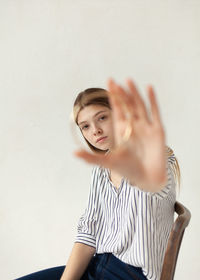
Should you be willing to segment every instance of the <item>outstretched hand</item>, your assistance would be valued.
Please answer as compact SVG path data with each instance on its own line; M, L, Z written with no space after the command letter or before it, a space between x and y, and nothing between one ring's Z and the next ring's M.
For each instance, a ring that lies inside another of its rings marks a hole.
M76 156L83 159L89 163L100 165L115 171L122 176L127 178L131 183L146 191L157 191L163 188L166 183L167 176L166 171L165 133L161 120L159 110L154 91L152 86L148 86L147 91L150 104L150 109L149 113L146 106L133 81L129 79L127 81L127 89L123 88L111 79L108 79L108 94L112 109L115 138L117 146L114 150L107 154L103 155L90 153L84 150L75 151Z

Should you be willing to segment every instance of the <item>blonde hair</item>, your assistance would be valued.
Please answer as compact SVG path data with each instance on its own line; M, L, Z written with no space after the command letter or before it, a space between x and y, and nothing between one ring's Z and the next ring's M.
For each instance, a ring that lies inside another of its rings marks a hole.
M81 110L87 106L92 105L101 105L111 109L107 92L105 89L101 88L89 88L79 93L74 102L73 109L74 120L78 126L78 115ZM172 171L177 184L180 186L180 168L177 160L172 149L170 147L166 146L166 156L168 157L168 161L172 164L169 165L172 167ZM89 143L87 139L83 136L89 147L93 152L98 153L105 153L108 151L106 150L101 150L95 147Z

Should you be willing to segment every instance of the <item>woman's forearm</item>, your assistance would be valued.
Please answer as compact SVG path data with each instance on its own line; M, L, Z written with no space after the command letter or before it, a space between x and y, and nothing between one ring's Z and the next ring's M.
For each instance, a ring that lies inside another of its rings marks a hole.
M95 254L96 250L95 248L82 243L75 243L72 249L71 254L68 260L66 267L60 280L79 280L85 271L90 261L94 254Z

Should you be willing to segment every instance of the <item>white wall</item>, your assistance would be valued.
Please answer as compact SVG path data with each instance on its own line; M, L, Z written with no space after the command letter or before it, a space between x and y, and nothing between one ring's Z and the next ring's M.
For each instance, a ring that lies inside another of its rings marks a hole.
M78 219L85 207L90 183L91 167L73 157L74 146L69 126L69 116L74 98L79 91L91 86L106 87L106 79L111 76L121 83L128 77L133 77L144 95L146 84L151 83L155 86L167 135L167 142L174 150L181 166L182 178L181 190L178 199L192 211L192 220L185 234L178 260L175 280L195 279L199 273L200 250L199 239L200 234L199 215L200 182L199 175L200 158L199 153L200 134L199 129L200 118L199 114L200 90L199 68L200 64L200 1L168 0L164 1L156 0L149 1L141 0L54 0L0 0L0 183L0 271L1 279L8 280L45 268L65 264L72 248Z

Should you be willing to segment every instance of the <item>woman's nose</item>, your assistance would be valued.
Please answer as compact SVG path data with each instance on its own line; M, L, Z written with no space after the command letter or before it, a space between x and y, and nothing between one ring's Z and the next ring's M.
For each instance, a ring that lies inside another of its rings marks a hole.
M94 130L94 135L97 135L102 133L102 129L100 127L96 127L95 125Z

